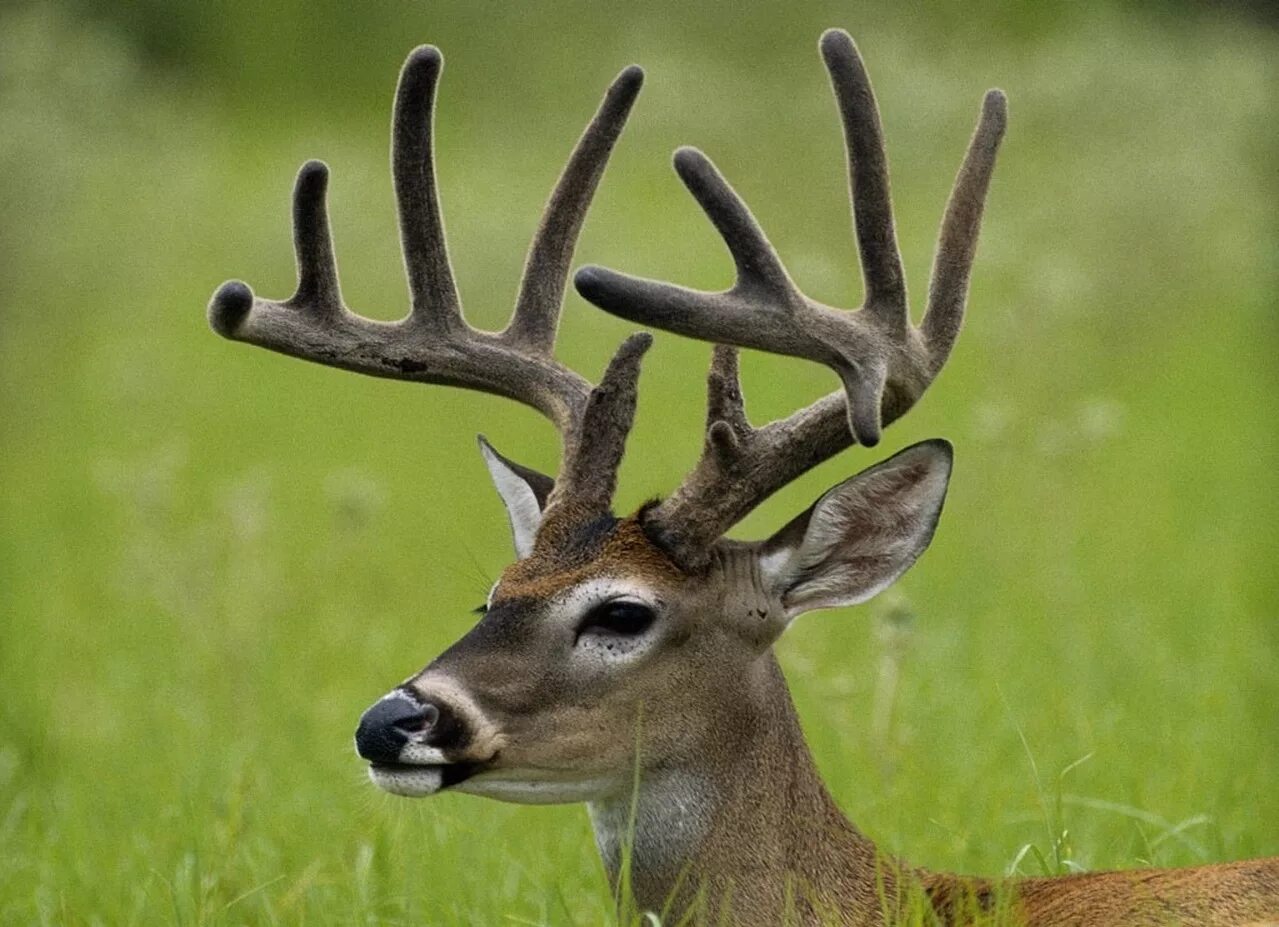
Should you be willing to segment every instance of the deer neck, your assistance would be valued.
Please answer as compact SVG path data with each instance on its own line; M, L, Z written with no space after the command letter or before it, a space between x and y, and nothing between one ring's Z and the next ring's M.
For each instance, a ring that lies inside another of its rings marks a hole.
M717 918L730 908L734 924L809 923L837 911L846 924L882 924L880 898L894 896L897 878L894 863L880 859L872 842L857 831L835 805L816 770L778 663L769 651L752 670L758 674L749 689L759 697L736 706L731 715L709 725L706 740L681 763L645 773L631 793L591 803L590 811L598 846L613 886L617 886L629 856L630 891L641 910L684 912L694 908Z

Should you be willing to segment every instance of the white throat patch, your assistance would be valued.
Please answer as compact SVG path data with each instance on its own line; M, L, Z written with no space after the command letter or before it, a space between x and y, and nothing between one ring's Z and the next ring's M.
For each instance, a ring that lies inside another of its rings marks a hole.
M638 794L628 792L611 799L592 801L588 806L598 849L607 869L614 873L620 868L624 848L630 843L634 857L656 867L681 864L692 856L698 845L709 831L714 807L713 792L704 779L684 771L669 771L655 774L639 783Z

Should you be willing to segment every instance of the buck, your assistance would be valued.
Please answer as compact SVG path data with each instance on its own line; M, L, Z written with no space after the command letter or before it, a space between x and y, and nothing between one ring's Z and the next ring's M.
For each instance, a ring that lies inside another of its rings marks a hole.
M376 786L402 796L427 796L450 790L521 803L587 802L600 854L613 885L627 882L639 907L679 917L745 925L893 923L913 896L946 924L986 915L1003 903L1013 922L1041 925L1241 924L1279 918L1279 859L1172 870L1123 871L1003 882L928 872L881 853L837 808L816 770L771 645L803 612L863 602L904 574L929 544L942 509L952 462L951 446L941 439L916 444L836 486L768 539L753 544L724 539L725 532L774 491L853 444L877 444L882 427L908 411L942 369L960 331L983 206L1007 118L1004 94L990 90L945 210L925 314L912 326L895 236L881 123L865 68L849 35L832 29L819 42L842 121L866 298L860 311L839 312L799 292L746 206L703 153L688 147L675 153L674 168L725 240L738 276L727 292L701 292L588 266L576 272L575 286L588 301L624 319L715 344L708 380L705 442L698 461L676 492L623 518L609 509L636 403L639 368L651 335L627 337L595 386L554 359L553 345L576 236L644 77L635 66L622 71L571 154L531 244L512 319L500 333L477 331L464 320L446 248L434 175L432 118L442 58L432 46L414 50L401 72L393 120L393 177L412 308L402 321L384 324L349 312L341 299L325 204L327 169L317 161L302 166L293 197L298 290L283 303L259 299L240 281L223 284L208 307L211 326L228 338L365 374L482 390L528 404L552 421L562 436L562 464L555 479L510 461L481 438L480 450L509 516L517 558L493 588L479 622L447 651L369 708L359 722L355 744ZM819 361L837 373L843 388L778 422L754 428L745 414L737 367L739 347Z

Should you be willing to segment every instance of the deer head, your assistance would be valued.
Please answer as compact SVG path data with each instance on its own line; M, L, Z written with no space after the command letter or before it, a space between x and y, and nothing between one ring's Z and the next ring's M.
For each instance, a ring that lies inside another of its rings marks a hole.
M744 204L704 155L688 147L675 153L675 169L725 239L739 278L726 293L703 293L586 266L575 275L583 297L616 316L716 344L708 378L705 449L676 492L623 518L609 508L635 406L640 362L652 336L634 334L622 344L595 387L553 358L553 342L576 235L643 78L638 67L623 70L571 155L531 245L513 316L501 333L476 331L464 319L447 257L434 178L431 118L442 61L434 47L414 50L402 71L394 109L393 170L412 308L395 324L370 321L343 307L324 206L327 169L311 161L299 173L293 206L299 287L286 302L261 301L239 281L222 285L208 309L212 328L226 337L366 374L483 390L527 403L551 420L563 436L563 461L555 479L509 461L481 438L480 451L509 515L517 559L494 586L478 623L450 649L365 711L355 741L375 784L398 795L426 796L448 788L519 802L593 801L606 858L611 851L607 809L629 793L638 764L640 778L695 778L689 815L715 815L713 795L741 747L790 706L770 646L800 613L864 601L896 580L928 546L942 508L951 466L951 447L940 439L915 445L832 488L770 538L752 543L726 540L723 534L774 491L857 441L867 446L916 402L944 365L960 328L983 204L1005 122L1004 96L990 92L945 212L925 315L919 328L910 321L894 230L881 128L868 77L848 34L832 30L819 43L842 119L866 294L864 306L854 313L821 305L801 294ZM844 388L780 421L754 428L745 415L737 368L738 347L792 355L831 366Z

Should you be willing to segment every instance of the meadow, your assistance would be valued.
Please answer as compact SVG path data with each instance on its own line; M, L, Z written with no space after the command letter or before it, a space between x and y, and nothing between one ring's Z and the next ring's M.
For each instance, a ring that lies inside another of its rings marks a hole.
M637 61L649 78L588 218L577 259L710 288L731 282L728 255L668 164L676 145L703 147L747 198L805 291L836 306L860 302L838 123L814 45L825 26L849 28L867 58L884 118L907 281L919 308L944 200L987 87L1009 93L1010 126L991 191L963 335L945 373L875 451L853 448L775 496L734 532L767 535L833 483L915 440L945 435L958 453L947 508L931 550L897 587L866 606L806 617L778 649L820 768L843 809L885 849L930 867L990 874L1200 863L1279 853L1279 582L1276 577L1276 103L1279 32L1229 4L859 5L522 4L485 12L465 3L107 4L87 1L0 7L0 923L56 925L601 924L613 906L581 807L519 808L454 794L412 803L373 790L350 741L363 707L461 636L510 553L506 519L473 443L481 430L514 459L553 472L557 436L536 414L488 396L357 377L229 343L208 332L203 309L218 283L239 276L270 297L292 292L288 197L296 166L316 156L332 166L331 210L346 299L366 315L395 319L406 306L387 160L391 91L404 54L426 41L445 53L436 143L449 244L469 320L484 328L504 325L535 218L569 150L612 76ZM700 443L706 346L661 334L648 359L618 506L625 510L676 485ZM743 377L754 420L777 418L835 385L817 364L748 354ZM593 378L630 327L569 294L559 356Z

